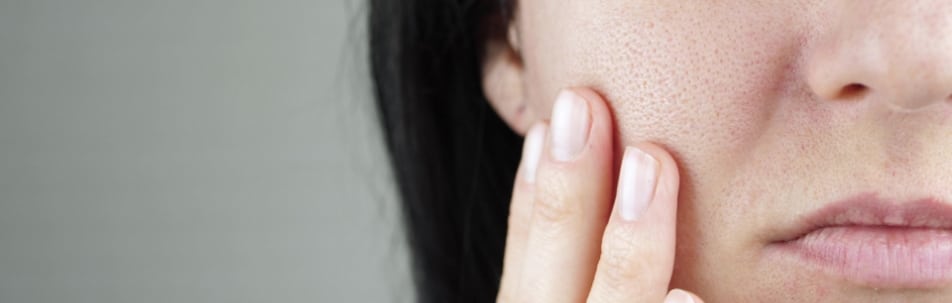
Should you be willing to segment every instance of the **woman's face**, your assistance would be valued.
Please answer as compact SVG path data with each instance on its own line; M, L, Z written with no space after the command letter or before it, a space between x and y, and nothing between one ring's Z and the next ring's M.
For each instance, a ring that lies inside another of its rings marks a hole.
M726 0L623 0L589 1L520 0L513 28L522 62L518 79L527 117L547 117L557 93L564 87L590 86L604 95L614 111L620 146L650 139L668 148L679 162L682 176L676 266L672 286L693 290L711 302L952 302L951 285L926 277L909 277L911 267L921 266L916 272L948 269L947 253L915 258L910 264L879 264L872 269L843 264L838 252L865 260L860 266L898 260L882 254L914 254L915 245L935 245L934 237L950 237L933 229L920 233L906 231L947 224L943 203L952 203L952 104L952 1ZM838 222L847 225L897 225L905 230L897 233L864 229L826 231L811 249L792 249L816 254L792 258L790 241L812 224L832 225ZM839 204L844 212L818 211L836 202L856 198L860 204ZM868 207L850 214L850 207L861 204ZM897 218L876 217L898 213Z

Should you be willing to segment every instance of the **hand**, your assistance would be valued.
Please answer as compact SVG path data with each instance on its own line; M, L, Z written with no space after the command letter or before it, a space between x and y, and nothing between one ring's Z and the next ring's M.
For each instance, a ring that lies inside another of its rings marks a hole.
M626 147L615 192L613 165L614 153L612 116L605 101L597 93L584 89L575 89L562 92L554 105L551 124L539 123L526 134L524 149L513 192L502 279L497 301L502 302L688 302L703 303L697 296L681 290L668 291L674 263L676 214L679 183L678 169L672 157L662 148L649 143Z

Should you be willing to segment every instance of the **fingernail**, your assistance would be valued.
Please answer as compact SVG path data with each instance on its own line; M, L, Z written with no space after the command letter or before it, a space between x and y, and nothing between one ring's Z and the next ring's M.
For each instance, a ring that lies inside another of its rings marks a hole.
M669 292L664 301L664 303L694 303L694 299L691 295L684 291L679 289L674 289Z
M551 130L552 134L551 149L551 153L554 159L560 161L568 161L573 159L582 151L586 144L588 137L591 120L590 110L586 101L576 94L569 91L562 91L554 104L551 120Z
M524 180L530 183L534 183L538 166L543 148L546 128L544 124L540 123L531 128L529 132L526 135L524 143L522 156L524 168L523 172Z
M650 155L635 147L627 147L624 154L619 180L620 213L622 218L627 221L634 221L638 219L648 207L653 197L657 181L657 176L659 164L657 160Z

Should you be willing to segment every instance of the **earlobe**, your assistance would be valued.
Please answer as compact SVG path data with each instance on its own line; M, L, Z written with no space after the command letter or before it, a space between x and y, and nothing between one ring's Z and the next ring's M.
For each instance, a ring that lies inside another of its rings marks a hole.
M519 51L518 38L514 26L510 26L506 34L500 39L493 39L487 41L483 63L482 85L484 93L497 114L517 133L524 136L536 119L536 115L526 100L523 88L524 69Z

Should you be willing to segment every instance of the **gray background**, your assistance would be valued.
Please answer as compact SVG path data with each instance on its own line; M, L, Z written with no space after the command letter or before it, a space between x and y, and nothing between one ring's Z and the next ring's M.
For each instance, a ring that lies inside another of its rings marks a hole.
M109 0L0 0L0 302L411 302L405 250L396 220L397 208L377 130L370 124L373 114L366 77L363 16L365 8L362 0L173 0L151 1Z

